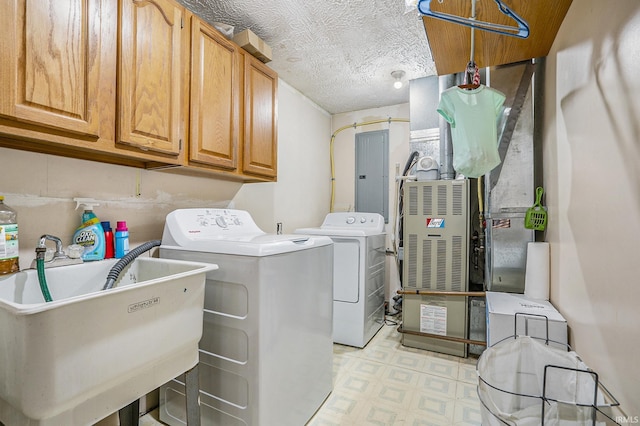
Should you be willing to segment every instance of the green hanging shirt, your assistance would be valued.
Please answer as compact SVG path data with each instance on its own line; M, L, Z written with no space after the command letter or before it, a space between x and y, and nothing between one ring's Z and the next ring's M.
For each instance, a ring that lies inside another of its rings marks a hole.
M490 171L500 163L497 136L497 124L506 95L492 88L481 85L477 88L470 90L460 88L456 86L445 90L442 94L437 110L451 126L453 149L453 166L456 171L467 177L479 177Z

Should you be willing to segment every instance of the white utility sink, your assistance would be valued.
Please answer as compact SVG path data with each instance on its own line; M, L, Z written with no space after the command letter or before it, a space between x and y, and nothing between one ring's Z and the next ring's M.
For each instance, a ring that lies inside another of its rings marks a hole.
M7 425L90 425L125 406L196 365L198 361L198 343L202 335L205 274L209 271L217 269L217 265L144 257L140 257L127 267L113 289L101 291L109 271L117 260L108 260L46 269L46 278L53 301L46 304L41 293L36 270L32 269L0 277L0 423Z

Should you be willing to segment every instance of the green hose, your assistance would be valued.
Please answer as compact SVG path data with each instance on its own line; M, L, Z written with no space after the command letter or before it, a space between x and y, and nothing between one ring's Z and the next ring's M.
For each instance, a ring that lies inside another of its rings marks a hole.
M46 303L47 302L51 302L52 298L49 291L45 276L45 272L44 259L37 257L36 261L37 273L41 291Z

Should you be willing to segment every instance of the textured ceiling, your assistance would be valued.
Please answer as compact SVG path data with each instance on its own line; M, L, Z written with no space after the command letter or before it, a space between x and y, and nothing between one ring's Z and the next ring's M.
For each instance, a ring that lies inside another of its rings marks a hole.
M405 0L325 0L310 2L299 0L179 0L182 4L209 23L220 22L233 25L236 33L249 28L272 48L273 60L267 64L278 73L280 78L332 114L392 105L409 102L408 80L436 74L423 25L416 8L406 13ZM405 72L403 89L394 89L391 73L397 69Z

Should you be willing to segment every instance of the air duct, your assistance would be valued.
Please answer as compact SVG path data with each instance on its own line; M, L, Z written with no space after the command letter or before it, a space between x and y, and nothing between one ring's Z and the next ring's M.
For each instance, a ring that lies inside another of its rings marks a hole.
M437 112L441 92L455 84L455 75L440 76L433 76L410 80L410 152L417 151L421 157L429 157L439 161L440 179L455 179L455 173L452 160L453 150L450 129L447 123Z
M455 172L453 166L453 146L450 126L444 118L438 114L439 116L440 142L440 160L441 164L440 171L440 179L455 179ZM451 87L455 84L455 74L450 74L439 77L439 94Z

